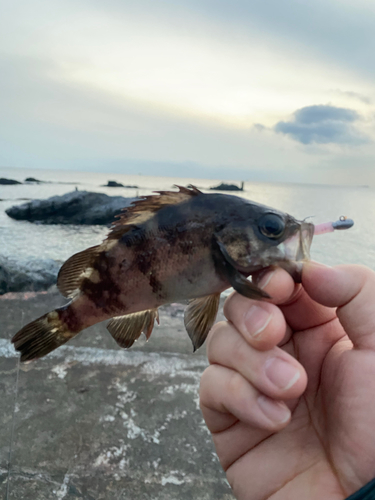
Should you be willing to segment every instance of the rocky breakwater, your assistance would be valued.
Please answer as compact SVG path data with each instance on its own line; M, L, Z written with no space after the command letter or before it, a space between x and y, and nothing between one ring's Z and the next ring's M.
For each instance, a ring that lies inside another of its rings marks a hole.
M56 196L43 200L34 200L20 205L14 206L6 210L7 215L13 219L46 224L74 224L97 225L109 225L114 221L115 215L119 214L122 209L130 205L134 198L127 198L120 196L109 197L107 194L82 191L74 191L61 196Z
M55 196L45 200L35 200L9 208L6 212L8 216L14 219L47 224L66 224L109 225L124 207L128 206L133 199L119 196L113 197L100 193L75 191L61 196ZM57 262L52 259L30 258L21 260L11 259L0 255L0 295L12 292L39 291L46 290L56 283L57 276L62 262Z
M4 256L0 256L0 296L10 292L41 291L46 290L56 283L57 275L62 263L57 262L52 259L46 259L34 258L19 260L11 259Z

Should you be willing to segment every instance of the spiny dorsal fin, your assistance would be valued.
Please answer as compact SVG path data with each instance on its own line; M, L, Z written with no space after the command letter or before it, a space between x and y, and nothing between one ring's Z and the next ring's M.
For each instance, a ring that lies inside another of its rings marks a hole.
M140 224L148 220L159 210L166 206L178 204L203 193L194 186L190 185L188 187L176 186L180 191L155 191L156 195L145 196L133 202L130 206L125 208L118 216L118 220L113 223L108 239L117 239L130 230L131 226L135 224Z
M145 334L148 340L153 330L155 318L159 324L159 317L157 309L148 310L112 318L106 327L118 345L123 348L129 348L140 336L142 332Z
M57 286L62 295L66 297L72 298L80 287L80 283L87 273L90 273L90 269L95 259L100 252L99 250L100 246L99 245L87 249L81 252L75 254L64 263L59 272L57 280Z
M185 311L184 319L185 327L193 344L194 351L196 351L204 342L216 319L220 298L220 294L215 294L192 300Z

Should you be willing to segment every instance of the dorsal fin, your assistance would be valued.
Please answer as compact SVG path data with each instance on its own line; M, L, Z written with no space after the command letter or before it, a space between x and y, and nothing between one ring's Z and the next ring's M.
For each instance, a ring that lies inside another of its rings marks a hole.
M135 224L140 224L148 220L159 210L166 206L175 205L186 201L192 197L203 193L194 186L190 185L188 187L176 186L180 191L155 191L156 195L145 196L133 202L130 206L125 208L118 216L118 220L113 223L108 239L117 239L130 230L131 226Z
M64 263L59 272L57 280L57 286L62 295L66 297L72 298L80 286L81 281L90 271L93 263L95 259L100 252L100 245L98 245L87 249L81 252L75 254Z

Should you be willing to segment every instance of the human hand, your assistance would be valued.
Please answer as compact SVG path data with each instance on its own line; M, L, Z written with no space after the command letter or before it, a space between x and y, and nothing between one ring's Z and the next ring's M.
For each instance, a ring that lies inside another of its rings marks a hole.
M362 266L339 266L331 268L315 263L306 263L302 275L302 285L296 285L285 271L279 269L260 277L259 283L273 298L269 301L252 301L234 293L227 300L223 309L228 322L217 323L209 334L207 349L210 365L202 376L200 394L201 408L207 425L212 434L218 455L236 497L241 500L342 500L375 477L375 273Z

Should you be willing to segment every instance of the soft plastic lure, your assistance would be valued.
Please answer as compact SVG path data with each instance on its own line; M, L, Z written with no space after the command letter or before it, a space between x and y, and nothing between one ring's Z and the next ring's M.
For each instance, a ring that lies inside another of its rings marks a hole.
M348 218L345 216L341 216L338 221L334 222L320 223L322 224L315 225L314 234L315 235L326 234L324 233L332 232L335 230L343 230L351 228L354 224L353 220Z

